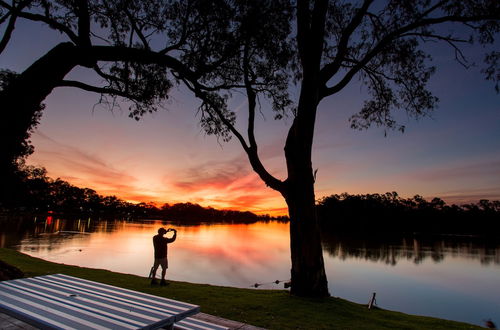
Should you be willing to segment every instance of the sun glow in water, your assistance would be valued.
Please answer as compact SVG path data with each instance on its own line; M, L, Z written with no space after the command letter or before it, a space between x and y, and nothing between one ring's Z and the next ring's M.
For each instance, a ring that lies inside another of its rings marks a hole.
M283 289L283 284L272 284L276 280L285 281L290 279L290 253L289 224L276 222L245 224L213 224L203 223L179 225L157 221L140 222L112 221L97 221L90 219L68 221L53 217L51 221L40 219L12 230L7 228L0 236L0 246L13 246L25 253L51 261L134 274L145 277L149 274L153 259L152 237L160 227L175 227L178 231L177 241L169 245L169 267L167 277L174 280L249 288L256 283L265 284L258 288L273 289ZM361 238L324 235L323 246L326 271L331 295L366 304L373 292L377 292L377 300L379 307L415 314L427 315L479 324L486 318L500 319L500 299L493 288L500 287L500 245L450 239L428 242L412 238L395 238L389 243L383 239L366 241ZM17 232L20 228L26 231L21 235Z

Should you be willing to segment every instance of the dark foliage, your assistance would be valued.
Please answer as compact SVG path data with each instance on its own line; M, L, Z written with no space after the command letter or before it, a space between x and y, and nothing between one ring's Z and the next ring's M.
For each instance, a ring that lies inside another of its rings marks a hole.
M418 195L411 198L400 198L396 192L383 194L351 195L346 193L339 195L334 195L324 198L318 202L317 210L321 225L324 230L332 232L373 233L382 234L395 233L421 233L444 234L465 234L498 235L500 227L500 201L480 200L478 204L448 205L440 198L434 198L430 202Z
M31 166L22 166L18 173L18 183L12 187L11 193L17 197L0 199L0 211L11 213L45 214L47 213L68 216L83 216L138 219L150 218L180 221L193 221L242 222L252 222L271 218L267 215L260 216L248 211L244 212L232 210L219 210L209 207L203 207L197 204L190 203L164 204L160 209L153 203L130 203L113 196L102 196L94 190L87 188L80 188L60 179L52 179L47 176L45 169Z
M4 143L0 153L0 171L2 179L0 186L0 199L6 199L17 200L19 191L14 188L19 187L22 180L23 173L18 168L24 164L25 158L33 153L34 149L30 141L31 133L38 123L43 109L43 104L38 104L34 112L29 114L24 118L23 122L27 122L28 130L20 129L16 126L21 122L11 120L11 114L8 112L2 114L2 121L8 124L9 129L2 131L0 137ZM13 85L15 85L18 75L10 70L0 70L0 93L7 90Z

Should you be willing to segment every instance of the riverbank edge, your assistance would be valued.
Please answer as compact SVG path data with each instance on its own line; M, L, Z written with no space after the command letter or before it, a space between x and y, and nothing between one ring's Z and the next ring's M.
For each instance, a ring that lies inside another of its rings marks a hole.
M146 293L183 301L199 305L202 312L219 317L268 329L392 329L481 329L481 327L464 323L379 309L368 310L365 305L358 304L339 298L332 297L323 299L300 298L292 296L286 290L264 290L246 289L173 281L166 287L152 287L147 278L134 275L113 272L106 270L80 267L50 262L21 253L12 249L0 248L0 260L17 267L23 271L27 277L58 273L62 273Z

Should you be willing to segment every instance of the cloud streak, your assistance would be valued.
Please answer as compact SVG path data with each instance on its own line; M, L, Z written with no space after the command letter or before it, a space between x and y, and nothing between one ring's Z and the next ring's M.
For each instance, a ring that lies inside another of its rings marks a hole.
M500 161L494 160L490 161L480 162L464 166L460 166L447 168L440 168L421 172L414 175L415 179L427 181L446 180L462 179L468 177L483 177L500 178Z
M38 145L35 153L30 159L30 163L34 164L39 163L46 165L50 176L60 178L80 187L88 187L104 195L114 195L126 200L136 202L147 202L152 201L160 204L166 202L194 202L202 205L228 209L247 210L259 213L283 214L283 201L279 193L267 188L256 174L250 168L246 155L242 154L227 161L218 160L205 162L176 172L174 180L171 176L165 176L161 183L165 189L151 191L149 185L124 170L118 169L104 161L100 156L83 151L78 148L57 141L37 130ZM272 147L266 153L272 158Z
M483 188L471 189L457 190L445 191L436 195L441 198L450 204L456 204L477 203L480 199L495 200L500 200L500 187L495 187L493 188Z
M200 204L221 206L232 209L241 209L261 212L269 210L270 203L275 203L273 208L282 210L276 207L277 200L280 206L282 204L281 197L278 193L266 187L259 177L253 172L244 154L227 161L212 161L203 163L186 169L179 174L180 179L176 180L165 179L174 189L179 191L188 196L192 196L192 200Z
M108 164L99 157L95 155L85 152L78 148L64 144L55 140L38 130L35 134L41 141L41 146L38 146L35 153L30 159L31 163L40 163L49 165L49 175L58 177L80 187L87 187L97 190L100 194L111 195L115 195L127 200L141 201L153 197L152 195L141 193L136 186L139 180L122 170L119 170Z

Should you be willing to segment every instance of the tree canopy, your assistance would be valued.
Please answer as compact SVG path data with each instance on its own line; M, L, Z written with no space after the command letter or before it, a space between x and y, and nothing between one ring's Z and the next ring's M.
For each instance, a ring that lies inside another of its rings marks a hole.
M232 129L236 114L225 104L233 89L249 90L256 95L263 95L271 99L278 116L291 104L287 96L288 74L283 69L288 63L292 51L289 38L292 7L285 1L263 1L250 4L243 1L106 1L14 1L10 4L0 0L0 23L7 24L1 43L7 46L18 20L29 20L43 23L65 36L68 41L59 44L7 84L0 95L4 108L21 108L16 111L6 111L7 120L18 125L5 127L18 145L26 140L25 132L30 130L36 122L35 110L49 93L56 87L74 87L101 94L100 101L111 108L118 106L117 97L130 101L129 115L137 120L146 113L156 111L168 97L170 89L173 85L183 84L202 100L199 110L201 125L208 134L216 134L226 141L236 132ZM65 75L77 66L90 68L103 83L97 86L81 81L64 79ZM20 156L9 143L4 157ZM26 113L26 118L20 118L20 113ZM30 90L28 97L24 96L26 90Z

